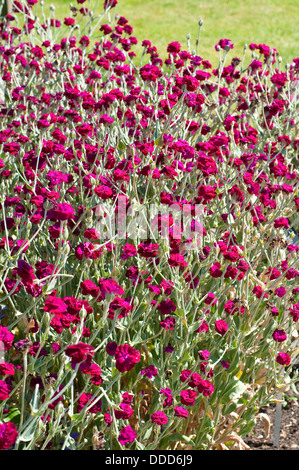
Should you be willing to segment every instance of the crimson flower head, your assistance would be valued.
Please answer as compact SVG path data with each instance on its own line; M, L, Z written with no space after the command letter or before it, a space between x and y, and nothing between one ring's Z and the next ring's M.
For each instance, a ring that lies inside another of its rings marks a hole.
M289 366L291 362L291 358L290 358L289 354L285 353L278 353L277 357L276 358L276 362L281 365Z
M287 336L284 330L275 329L275 330L272 335L274 341L278 342L282 342L286 340L287 338Z
M91 361L94 355L94 349L91 345L81 342L78 343L73 345L68 346L65 350L65 354L72 359L72 367L77 364L81 364L81 366L86 366L91 364Z
M8 450L15 442L17 438L18 434L17 428L16 428L15 424L11 422L7 422L7 423L0 424L0 450Z
M58 204L53 208L48 211L47 215L47 219L49 219L52 221L63 221L68 220L73 218L75 214L75 211L71 205L67 203L61 203L59 204Z
M225 49L232 49L235 47L230 39L220 39L220 41L215 45L215 49L218 50L220 49L218 48Z
M81 283L80 287L82 291L82 295L90 295L93 297L97 297L99 294L99 287L98 287L90 280L86 280Z
M21 278L23 282L28 283L32 283L35 278L35 276L33 268L28 263L23 260L18 260L18 264L17 273Z
M4 345L4 350L9 350L12 346L14 335L5 327L0 325L0 344L2 347L0 348L0 352L1 352L3 347Z
M196 391L191 389L189 389L181 391L180 395L181 403L184 405L190 406L195 405L195 401L197 396L197 392Z
M99 286L101 293L101 295L105 298L107 294L113 294L120 295L124 294L124 292L123 288L119 285L117 283L114 279L100 279L99 282Z
M147 242L143 242L138 245L138 254L143 257L146 258L151 258L156 257L158 253L159 245L154 243L154 244L149 241L145 241Z
M169 53L175 54L179 52L181 48L181 44L178 42L172 42L168 44L167 51Z
M151 419L152 423L156 423L161 426L167 423L168 421L168 419L165 413L161 411L157 411L151 415Z
M8 399L12 390L11 388L5 381L1 380L0 381L0 401Z
M223 336L226 332L228 328L228 324L223 320L218 320L216 321L215 322L215 331L221 335Z
M106 346L106 351L108 355L113 356L115 355L116 351L118 346L116 342L108 342Z
M82 393L78 400L77 407L77 413L81 413L79 412L84 408L87 403L89 403L89 406L92 402L93 394L89 393ZM102 411L101 404L102 406L101 400L99 400L87 411L90 413L95 413L100 412Z
M120 433L118 439L119 443L124 446L128 443L130 443L134 441L136 437L136 433L135 432L131 427L132 426L127 426L120 430Z
M174 410L175 416L184 418L188 418L189 413L188 410L183 407L177 406L173 408L175 409Z
M123 344L125 345L119 345L116 350L115 355L116 363L116 367L120 372L124 372L129 371L140 361L141 357L140 352L129 345L127 344Z
M104 3L104 9L109 8L107 7L112 8L116 7L116 6L118 2L117 0L105 0Z

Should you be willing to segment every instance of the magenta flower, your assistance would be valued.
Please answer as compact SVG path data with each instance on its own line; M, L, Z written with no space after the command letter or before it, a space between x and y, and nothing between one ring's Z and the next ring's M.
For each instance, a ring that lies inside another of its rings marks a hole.
M277 342L282 342L286 340L287 338L287 336L284 330L275 329L275 330L272 335L272 338Z
M168 421L167 415L163 412L161 411L157 411L151 415L151 419L152 423L155 423L162 426L163 425L167 423Z
M77 413L81 413L80 412L85 406L88 402L88 407L92 404L92 400L93 394L89 393L82 393L79 398L77 404ZM97 413L102 411L101 404L101 400L99 400L87 411L90 413Z
M0 344L1 342L4 346L4 350L6 351L9 350L12 346L13 341L14 339L14 335L5 327L0 325Z
M119 443L124 446L128 443L132 443L135 439L137 435L135 431L130 427L132 426L126 426L120 430L120 433L118 439Z
M289 227L289 223L287 218L282 217L274 220L274 228L283 228L288 229Z
M219 48L224 49L232 49L235 47L230 39L220 39L220 41L215 45L215 49L218 50Z
M63 301L64 300L53 295L49 295L44 305L44 311L49 312L54 315L65 313L67 309L67 304Z
M146 258L152 258L156 256L157 256L158 252L159 246L158 244L154 244L150 242L143 242L138 245L138 254L143 257Z
M173 330L176 323L176 321L174 317L170 316L166 316L162 321L161 319L160 326L163 328L167 330Z
M226 369L228 369L230 366L230 364L226 361L221 361L221 366Z
M131 244L128 243L123 246L123 252L120 256L122 260L126 260L129 258L137 255L137 250L135 246Z
M86 366L91 364L91 361L94 355L94 349L91 345L81 342L78 343L73 345L68 346L65 350L65 354L72 359L72 366L77 364L86 365Z
M122 287L118 285L116 281L113 279L99 279L99 287L102 295L104 299L105 298L107 294L113 294L120 295L124 294L124 291Z
M280 287L275 290L275 295L279 296L277 297L282 297L286 294L287 290L286 291L285 287Z
M190 406L195 405L195 400L197 397L197 393L196 391L191 389L189 389L181 391L180 396L181 403L184 405Z
M106 346L106 351L109 356L114 356L116 352L118 346L116 342L108 342Z
M158 371L154 366L150 365L151 366L148 366L144 369L140 371L140 374L145 376L150 379L158 375Z
M0 424L0 450L7 450L11 448L11 447L15 442L17 438L18 434L17 428L16 428L15 424L11 422L6 422L8 423L4 423Z
M177 309L175 308L177 308L175 304L171 299L167 299L160 302L161 303L157 306L157 310L159 310L162 315L169 315Z
M181 44L178 42L172 42L168 44L167 48L167 52L172 54L176 54L180 51L181 47Z
M132 415L134 412L134 410L126 403L122 403L119 405L120 409L121 410L114 410L114 414L116 419L129 419Z
M32 283L35 278L35 276L33 268L28 263L23 260L18 260L18 264L17 273L21 278L22 282L27 283Z
M116 365L116 367L120 372L124 372L129 371L140 361L141 357L140 352L129 345L128 344L124 344L118 346L115 353Z
M82 291L82 295L86 296L87 295L91 295L92 297L96 297L99 295L100 289L90 280L85 280L87 281L83 281L80 286Z
M0 362L0 375L14 375L15 373L15 368L14 364L4 362ZM0 351L1 353L1 349Z
M291 362L291 358L290 358L289 354L285 353L278 353L277 357L276 358L276 362L280 364L281 365L289 366Z
M52 221L63 221L68 220L73 218L75 214L75 211L71 205L67 203L60 203L62 204L58 204L48 211L47 215L47 219L49 219Z
M188 418L189 413L188 410L183 407L179 406L175 406L177 407L174 407L174 410L175 416L184 418Z
M221 268L221 264L218 262L217 262L213 264L209 270L210 274L213 278L217 278L221 277L223 273L220 268Z
M214 390L214 385L210 382L206 380L201 380L199 385L197 387L198 392L203 394L203 396L208 396L212 394Z
M11 388L5 381L1 380L0 381L0 400L5 400L9 398L11 390Z
M223 336L227 331L228 328L228 324L223 320L216 320L215 323L215 331L221 335Z

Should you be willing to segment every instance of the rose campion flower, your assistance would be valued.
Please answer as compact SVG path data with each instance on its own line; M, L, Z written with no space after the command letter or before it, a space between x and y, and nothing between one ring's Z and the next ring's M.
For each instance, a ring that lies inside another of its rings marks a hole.
M14 364L4 362L0 362L0 375L14 375L15 373L15 368ZM0 351L1 353L1 348Z
M48 211L47 215L47 219L48 219L52 221L65 221L73 218L75 214L75 210L74 209L70 204L66 203L59 203L61 204L56 204L53 208Z
M219 48L224 49L232 49L235 47L230 39L220 39L220 41L215 45L215 49L218 50Z
M116 367L119 371L123 373L124 372L129 371L140 361L141 357L140 352L129 345L127 344L122 344L124 345L119 345L116 349L115 356L114 356L116 360Z
M133 415L134 411L127 403L122 403L119 405L120 409L121 410L114 410L114 414L116 419L124 419L122 420L128 419Z
M22 282L27 283L31 283L34 281L35 277L34 271L32 267L26 261L22 260L18 260L18 264L17 273L21 278Z
M106 351L109 356L114 356L116 352L118 346L116 342L108 342L106 346Z
M287 218L282 217L274 220L274 228L283 228L288 229L289 227L289 222Z
M15 424L11 422L6 422L8 423L4 423L0 424L0 450L7 450L11 448L11 447L16 441L18 434L17 428L16 428Z
M228 369L230 366L230 364L226 361L221 361L221 366L226 369Z
M215 323L215 331L221 335L223 336L227 331L228 328L228 324L223 320L216 320Z
M9 398L11 390L11 388L5 381L1 380L0 381L0 400L5 400Z
M148 366L144 369L140 371L140 374L145 376L150 379L158 375L158 371L154 366L150 365L151 366Z
M175 416L184 418L188 418L189 412L188 410L183 407L177 406L173 408L175 409L174 410Z
M157 411L151 415L151 419L152 423L155 423L162 426L163 425L167 423L168 421L167 415L163 412L161 411Z
M81 342L78 343L73 345L68 346L65 350L65 354L72 359L72 366L78 364L85 364L83 365L91 364L91 360L94 355L94 349L91 345Z
M130 427L132 426L127 426L123 428L120 431L118 438L119 443L124 446L128 443L130 443L134 441L137 435L135 431Z
M99 279L99 286L101 293L101 294L104 298L109 294L113 294L120 295L124 294L124 291L122 287L118 285L116 281L113 279Z
M282 286L282 287L277 288L275 291L275 295L279 296L277 297L282 297L286 294L287 290L286 291L285 287Z
M14 334L13 334L5 327L0 325L0 351L2 350L1 346L3 345L5 351L9 350L12 346L12 345L14 338Z
M190 406L195 405L195 400L197 396L197 392L196 391L191 389L189 389L181 391L180 396L181 403L184 405Z
M286 340L287 338L287 336L284 330L275 329L275 330L272 335L272 338L277 342L282 342Z
M214 385L210 382L207 380L201 380L197 387L198 392L203 394L203 396L208 396L212 394L214 390Z
M88 408L92 403L93 394L89 393L82 393L79 398L77 404L77 413L81 413L80 412L85 406L88 402ZM88 409L88 413L98 413L102 411L102 404L101 400L98 400L92 407Z
M83 281L80 286L82 293L83 296L90 295L93 297L97 297L99 295L100 289L90 280L85 280L87 281Z
M199 352L199 355L202 360L208 360L209 356L210 356L210 352L206 350L201 350L203 351Z
M276 362L281 365L289 366L291 362L291 358L290 358L289 354L285 353L278 353L277 357L276 358Z
M217 278L221 277L223 273L220 268L221 268L221 264L218 262L217 262L213 264L209 270L210 274L213 278Z

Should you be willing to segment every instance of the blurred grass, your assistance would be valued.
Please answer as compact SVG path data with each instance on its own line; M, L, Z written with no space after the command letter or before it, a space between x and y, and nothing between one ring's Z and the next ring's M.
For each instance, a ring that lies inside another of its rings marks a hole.
M118 0L117 7L111 10L111 20L116 14L126 17L134 30L133 35L137 37L139 44L133 49L139 57L141 53L141 43L143 39L148 39L156 46L161 57L165 58L167 45L170 41L177 41L181 43L183 49L187 49L186 34L191 34L191 50L195 48L195 42L198 35L198 22L201 18L204 22L201 32L198 54L202 57L211 61L215 67L218 62L218 55L215 51L214 46L221 38L231 39L234 44L234 49L230 52L229 57L242 57L244 44L257 43L262 43L277 49L285 64L294 58L299 56L299 30L298 26L299 12L299 0L251 0L250 2L242 0L205 0L201 1L193 0L163 0ZM60 20L71 15L69 7L71 3L67 0L44 0L44 7L47 14L52 3L55 7L55 18ZM83 5L73 1L73 7L88 7L93 10L95 0L88 0ZM103 0L98 0L94 13L101 14ZM108 18L104 17L104 23L108 22ZM78 13L78 18L82 15ZM250 56L250 52L246 53Z

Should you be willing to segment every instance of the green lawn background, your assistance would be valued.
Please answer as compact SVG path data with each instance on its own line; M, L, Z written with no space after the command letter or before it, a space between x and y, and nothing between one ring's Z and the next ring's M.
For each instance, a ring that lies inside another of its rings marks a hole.
M195 43L198 33L198 20L202 19L204 23L201 33L198 53L203 58L212 61L213 66L217 66L218 56L213 48L220 38L230 38L234 44L234 50L230 53L230 57L242 57L244 44L257 43L262 43L277 49L283 60L284 64L299 56L299 0L199 0L118 0L118 4L111 12L112 20L116 13L127 18L130 24L134 29L133 35L139 40L139 45L134 47L135 52L140 55L142 39L148 39L156 46L161 57L165 58L167 45L171 41L179 41L185 50L187 49L186 34L191 34L191 49L195 49ZM69 8L71 3L67 0L55 0L51 2L44 0L46 12L52 3L55 7L55 18L60 19L71 16ZM83 5L78 5L75 0L72 5L80 8L83 6L92 8L96 2L87 0ZM95 12L99 14L102 8L103 0L99 0ZM247 60L252 56L249 50ZM106 17L104 22L108 22Z

